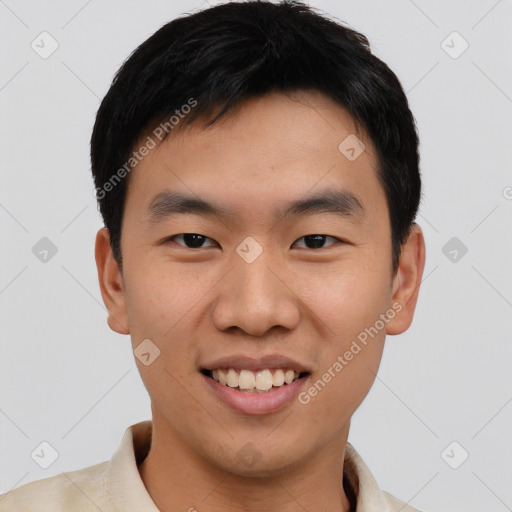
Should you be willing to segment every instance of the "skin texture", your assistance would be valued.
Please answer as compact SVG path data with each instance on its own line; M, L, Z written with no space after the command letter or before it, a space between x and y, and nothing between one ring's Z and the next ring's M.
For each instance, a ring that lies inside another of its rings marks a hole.
M102 296L109 313L108 324L115 332L131 335L133 350L148 337L162 352L149 367L135 360L152 402L153 436L151 451L138 470L156 506L163 511L196 509L201 512L281 510L349 511L349 502L342 484L343 461L351 417L373 384L380 363L386 334L402 334L412 322L425 262L425 246L421 229L416 224L403 248L397 275L391 273L391 229L384 190L378 181L372 143L357 129L349 113L319 93L302 92L289 95L275 93L247 101L207 130L199 122L174 133L141 161L131 174L124 214L121 244L123 263L122 273L112 255L107 228L97 231L96 259ZM335 377L305 405L296 400L275 413L251 417L232 411L211 392L199 371L205 361L241 353L254 358L276 353L296 359L311 370L308 386L318 380L363 332L396 304L401 309ZM324 188L337 187L354 193L364 208L364 215L343 218L332 213L319 213L288 219L273 217L274 208ZM151 224L145 211L154 196L165 189L187 193L232 208L237 214L226 218L179 215ZM349 134L357 134L367 148L355 161L349 161L337 148ZM264 250L250 265L235 250L250 235ZM164 243L169 236L195 232L208 238L200 248L189 248L181 237ZM302 237L316 233L345 240L344 244L327 237L322 248L309 248ZM250 468L237 454L250 441L259 458Z

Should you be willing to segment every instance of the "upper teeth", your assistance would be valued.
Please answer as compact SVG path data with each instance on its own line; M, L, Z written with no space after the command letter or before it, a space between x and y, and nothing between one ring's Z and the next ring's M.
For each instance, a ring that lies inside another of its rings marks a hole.
M228 369L219 369L211 371L213 379L224 385L234 388L238 387L242 390L254 390L267 391L273 386L278 387L283 385L284 383L289 384L298 379L300 374L291 369L278 369L274 370L266 369L255 372L245 369L238 371L232 368Z

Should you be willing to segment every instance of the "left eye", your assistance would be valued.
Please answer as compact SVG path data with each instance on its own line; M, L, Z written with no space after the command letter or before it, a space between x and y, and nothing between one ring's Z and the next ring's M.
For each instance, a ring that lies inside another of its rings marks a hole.
M307 245L306 249L314 249L323 248L323 242L329 238L335 241L341 241L334 237L328 235L316 234L313 235L309 235L302 237L297 240L302 240L306 241L306 245Z

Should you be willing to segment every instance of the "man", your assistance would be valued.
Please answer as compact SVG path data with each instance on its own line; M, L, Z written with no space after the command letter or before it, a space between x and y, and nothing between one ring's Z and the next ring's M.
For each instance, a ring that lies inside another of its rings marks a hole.
M416 510L381 490L355 449L347 442L351 417L371 388L379 366L386 336L403 333L412 322L425 261L425 246L421 229L414 222L421 195L417 132L399 80L386 65L370 53L367 38L297 2L274 3L254 1L221 5L168 23L142 44L121 67L98 111L91 142L91 157L97 197L106 226L97 233L96 254L99 282L111 330L130 335L140 374L151 398L152 420L130 426L111 461L25 485L0 497L0 511L206 512L255 511L405 512Z

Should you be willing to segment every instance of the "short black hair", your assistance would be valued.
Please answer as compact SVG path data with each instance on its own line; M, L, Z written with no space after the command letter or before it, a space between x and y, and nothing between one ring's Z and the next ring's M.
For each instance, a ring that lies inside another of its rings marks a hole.
M377 153L378 177L386 195L392 234L392 272L396 273L402 247L415 220L421 197L418 138L415 121L398 78L385 63L371 53L369 41L364 35L298 1L273 2L260 0L223 4L177 18L164 25L135 50L116 73L111 85L98 110L91 138L91 161L98 203L105 225L109 230L113 255L122 269L120 240L129 172L138 164L139 155L134 153L135 146L148 132L147 147L155 137L162 140L177 126L189 125L200 116L208 118L208 126L245 100L274 92L319 91L349 111L358 126L368 134Z

